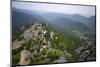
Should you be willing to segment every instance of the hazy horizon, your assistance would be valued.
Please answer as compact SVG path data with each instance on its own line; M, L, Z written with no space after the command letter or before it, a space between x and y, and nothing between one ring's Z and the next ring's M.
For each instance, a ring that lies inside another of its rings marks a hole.
M94 16L95 16L95 7L93 6L84 6L74 5L70 5L56 4L52 4L44 3L40 3L26 2L14 2L13 0L12 5L12 7L20 9L22 9L34 11L34 10L39 11L52 12L59 13L72 14L79 14L87 17Z

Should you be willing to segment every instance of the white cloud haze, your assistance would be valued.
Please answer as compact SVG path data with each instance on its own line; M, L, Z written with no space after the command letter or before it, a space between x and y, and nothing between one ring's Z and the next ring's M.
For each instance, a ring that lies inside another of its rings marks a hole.
M55 4L41 3L27 2L18 2L14 1L16 2L12 2L12 7L19 8L20 9L33 10L41 11L54 12L61 13L74 14L80 14L84 16L88 16L87 17L95 15L95 6L86 6L80 5L82 6L78 5L69 5L59 4Z

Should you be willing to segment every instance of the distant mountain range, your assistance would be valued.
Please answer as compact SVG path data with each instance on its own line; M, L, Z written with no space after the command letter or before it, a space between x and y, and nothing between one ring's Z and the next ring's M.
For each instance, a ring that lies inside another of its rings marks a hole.
M21 30L20 29L21 27L27 25L38 22L39 23L46 23L53 28L57 30L58 29L65 31L66 31L70 30L68 31L77 30L81 32L90 31L95 31L95 22L96 24L95 20L95 16L87 17L83 16L79 14L75 14L69 15L71 14L56 13L48 12L36 11L32 11L21 9L12 8L12 25L13 31Z

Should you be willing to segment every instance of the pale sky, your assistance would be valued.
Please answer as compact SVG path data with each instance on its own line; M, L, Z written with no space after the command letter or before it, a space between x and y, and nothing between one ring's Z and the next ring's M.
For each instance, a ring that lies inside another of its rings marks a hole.
M53 12L60 13L73 14L81 14L81 15L89 17L90 16L94 16L95 14L95 7L93 6L87 6L73 5L68 5L58 4L54 4L40 3L26 2L12 2L12 7L14 7L19 9L32 10L36 10L34 11L38 10L36 11L42 11Z

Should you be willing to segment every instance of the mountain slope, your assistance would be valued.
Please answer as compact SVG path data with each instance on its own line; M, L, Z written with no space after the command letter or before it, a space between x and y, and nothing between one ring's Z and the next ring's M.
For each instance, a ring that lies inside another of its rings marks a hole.
M92 29L95 30L96 22L96 16L93 16L83 19L82 23L83 22L84 23Z
M13 52L12 50L13 60L13 64L16 65L21 64L19 65L35 64L53 63L68 62L70 61L71 62L77 61L78 60L78 56L76 55L75 54L75 50L78 46L78 44L75 40L74 42L74 39L66 38L62 33L53 31L53 30L48 28L45 24L41 24L37 23L33 25L30 28L25 30L17 39L13 41L12 48ZM70 57L72 59L74 60L68 60L67 62L67 60ZM65 58L65 60L62 59ZM74 57L75 56L77 57Z

